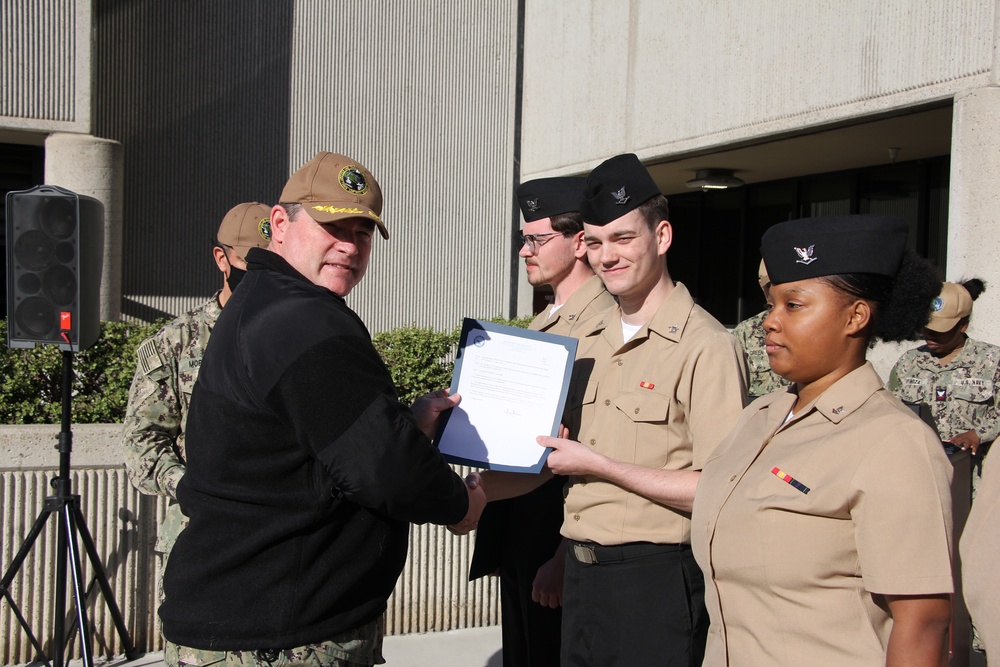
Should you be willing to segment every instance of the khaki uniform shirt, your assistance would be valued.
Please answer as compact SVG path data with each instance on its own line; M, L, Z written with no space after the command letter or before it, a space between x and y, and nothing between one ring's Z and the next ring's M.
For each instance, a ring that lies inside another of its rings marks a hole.
M872 594L915 595L952 593L950 464L933 431L888 392L869 363L843 377L786 423L795 395L789 391L761 397L745 410L732 434L705 465L699 483L692 517L694 554L706 577L706 602L711 621L704 665L853 665L883 665L892 622L883 600Z
M745 368L736 341L725 328L694 302L684 285L678 283L648 324L643 326L627 343L623 342L620 307L609 309L581 338L569 404L581 404L579 440L612 459L652 468L672 470L698 470L735 423L743 407L745 392ZM593 477L572 477L567 491L563 535L571 539L607 545L641 542L672 544L690 542L690 523L687 515L625 490L611 482Z
M211 331L221 311L217 294L193 310L171 321L152 337L141 343L137 351L137 369L131 387L123 426L122 441L125 465L130 481L137 490L148 495L163 495L175 501L177 484L185 472L185 426L192 392ZM174 501L168 510L156 544L156 551L168 553L186 520Z
M764 311L752 317L742 321L734 328L733 333L743 351L748 369L748 393L750 400L782 389L788 386L788 382L772 371L765 349L765 332L763 326L763 322L769 311Z
M488 503L477 526L474 554L470 568L470 579L475 579L496 571L506 562L531 563L532 568L552 556L559 541L558 532L562 522L563 506L562 487L566 478L557 476L525 496ZM593 276L583 283L560 308L549 318L550 308L544 310L529 324L529 329L567 336L582 323L584 324L616 303L599 278ZM530 586L524 593L530 605Z
M955 358L941 366L924 345L905 352L892 370L886 387L906 403L923 403L929 406L940 437L944 440L970 430L975 430L981 442L989 443L995 440L1000 430L1000 407L997 402L997 392L1000 388L1000 347L968 338L963 348Z
M551 306L541 311L528 326L530 330L540 331L569 336L573 330L585 324L617 304L614 297L608 293L599 278L595 275L586 280L555 313L550 316Z
M1000 567L997 562L1000 557L1000 459L995 455L984 464L984 474L962 535L960 545L963 573L963 589L968 609L988 655L1000 655Z

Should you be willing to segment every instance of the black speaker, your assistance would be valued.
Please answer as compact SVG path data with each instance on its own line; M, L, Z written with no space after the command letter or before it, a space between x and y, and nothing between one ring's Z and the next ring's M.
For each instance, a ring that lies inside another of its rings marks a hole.
M8 346L12 348L34 348L36 344L58 344L61 350L76 352L90 347L100 335L100 287L103 255L104 209L100 201L56 186L42 185L28 190L9 192L6 197L7 215L7 314Z

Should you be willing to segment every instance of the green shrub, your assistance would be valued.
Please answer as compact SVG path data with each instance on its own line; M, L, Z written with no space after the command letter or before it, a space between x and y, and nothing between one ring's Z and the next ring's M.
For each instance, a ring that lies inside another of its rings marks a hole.
M443 332L416 326L406 326L378 333L373 338L374 346L382 357L391 374L400 399L404 403L409 404L425 393L449 386L452 376L454 351L460 331Z
M454 358L461 331L460 327L448 332L412 325L378 333L373 338L373 343L389 370L401 401L409 405L418 397L428 392L448 387L451 382L454 365ZM526 328L532 316L511 319L498 317L488 320L495 323Z
M101 322L101 336L93 346L73 355L72 418L73 423L114 423L122 421L136 362L135 351L138 344L158 330L164 322L149 323ZM6 320L0 320L0 389L0 424L61 423L61 399L62 353L56 345L39 345L32 349L6 348Z
M164 320L151 323L102 322L99 340L88 349L73 355L72 418L73 423L117 423L123 420L136 363L135 352L138 345L162 327ZM26 424L59 423L61 419L61 388L62 354L57 345L40 345L32 349L11 349L6 347L6 320L0 319L0 401L0 424ZM402 401L408 404L425 393L449 386L460 329L444 332L413 325L375 334L373 342L389 369ZM510 319L496 318L489 321L525 328L532 317Z

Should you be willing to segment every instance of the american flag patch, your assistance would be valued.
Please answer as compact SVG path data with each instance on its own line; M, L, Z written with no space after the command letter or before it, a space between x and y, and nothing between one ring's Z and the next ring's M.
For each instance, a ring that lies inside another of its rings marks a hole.
M774 467L771 472L780 479L784 481L804 494L808 494L811 489L800 482L796 480L790 475L777 467Z
M639 386L642 388L648 389L652 389L656 386L655 385L654 383L644 381L640 381Z

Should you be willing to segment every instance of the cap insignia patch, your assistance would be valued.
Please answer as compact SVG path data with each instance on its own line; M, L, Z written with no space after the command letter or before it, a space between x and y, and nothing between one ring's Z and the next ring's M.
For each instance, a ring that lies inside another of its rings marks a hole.
M625 186L617 191L614 191L611 193L615 200L616 205L625 205L629 200L631 196L627 195Z
M537 212L540 208L538 199L526 199L526 205L527 209L531 212Z
M340 171L339 178L339 182L344 189L352 194L363 195L367 193L369 188L363 175L356 166L350 165L345 167Z
M807 248L803 248L795 247L794 250L800 258L795 262L806 265L810 264L818 258L813 257L815 245L811 245Z
M933 312L940 312L943 308L944 303L943 299L939 296L938 296L933 299L931 304L931 308Z
M262 218L258 224L258 234L264 239L270 241L271 237L271 233L270 218Z

